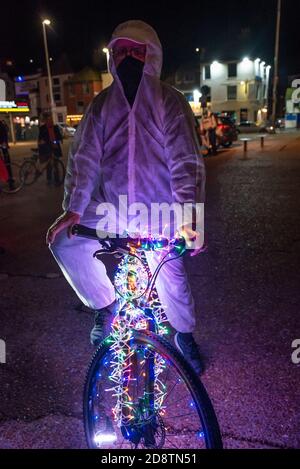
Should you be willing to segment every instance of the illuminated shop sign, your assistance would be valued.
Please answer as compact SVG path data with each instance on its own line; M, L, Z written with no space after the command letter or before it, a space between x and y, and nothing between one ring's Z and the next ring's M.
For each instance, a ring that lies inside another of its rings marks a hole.
M0 112L29 112L28 102L19 101L15 102L16 101L0 101Z

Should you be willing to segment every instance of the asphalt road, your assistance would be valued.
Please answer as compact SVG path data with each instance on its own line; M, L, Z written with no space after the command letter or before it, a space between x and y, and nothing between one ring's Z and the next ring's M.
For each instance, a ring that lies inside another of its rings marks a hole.
M240 142L214 157L206 158L207 176L206 231L209 250L200 256L188 260L189 275L197 306L198 318L196 337L208 367L202 379L215 405L226 448L300 448L300 397L299 392L300 366L291 363L292 341L300 336L299 306L300 254L300 132L267 137L263 151L257 138L248 143L248 153L244 156ZM48 186L42 180L16 194L0 197L0 244L6 251L0 255L0 338L6 341L6 364L0 363L0 448L85 448L81 413L83 380L93 351L88 341L93 319L89 312L76 310L77 298L62 276L44 243L45 230L60 212L62 189ZM31 146L27 144L10 149L14 160L21 161Z

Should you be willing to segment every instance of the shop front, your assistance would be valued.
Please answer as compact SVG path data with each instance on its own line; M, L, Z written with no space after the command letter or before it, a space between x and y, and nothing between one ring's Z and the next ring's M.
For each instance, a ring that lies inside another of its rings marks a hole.
M10 101L0 101L0 119L5 121L9 129L9 137L11 142L16 143L16 141L36 139L38 130L38 122L36 118L29 117L30 110L27 102L19 100L12 100Z

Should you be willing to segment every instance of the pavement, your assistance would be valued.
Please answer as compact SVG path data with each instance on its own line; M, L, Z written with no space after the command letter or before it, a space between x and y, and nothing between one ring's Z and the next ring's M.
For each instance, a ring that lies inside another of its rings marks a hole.
M207 196L205 222L208 250L200 256L188 259L188 272L197 307L198 324L195 336L207 365L203 380L215 407L226 448L300 448L300 397L299 392L300 366L292 363L292 341L300 337L299 305L300 257L300 132L287 132L266 137L265 146L261 150L259 136L249 136L248 153L244 154L241 142L205 160L207 171ZM86 369L93 351L89 343L89 334L93 320L88 310L77 311L78 299L61 274L44 241L47 228L61 211L62 188L49 187L41 180L16 194L0 196L0 245L6 251L0 255L0 338L6 342L6 363L0 363L0 448L86 448L82 420L82 391ZM20 162L30 153L32 142L11 147L12 160ZM65 156L69 142L64 142Z

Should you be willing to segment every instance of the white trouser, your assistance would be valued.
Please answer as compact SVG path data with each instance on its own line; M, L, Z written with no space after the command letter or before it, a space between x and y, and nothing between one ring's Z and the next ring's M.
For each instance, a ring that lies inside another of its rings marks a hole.
M107 275L105 265L99 260L93 257L94 252L100 248L99 243L89 239L73 236L70 240L65 229L56 236L55 241L50 248L65 277L84 304L92 309L100 309L109 305L115 300L115 292L114 287ZM182 257L163 264L157 277L156 286L161 303L165 306L168 319L170 323L178 332L192 332L195 326L195 308ZM81 218L80 224L96 229L95 210L89 207ZM152 274L157 266L162 254L150 252L145 254Z

